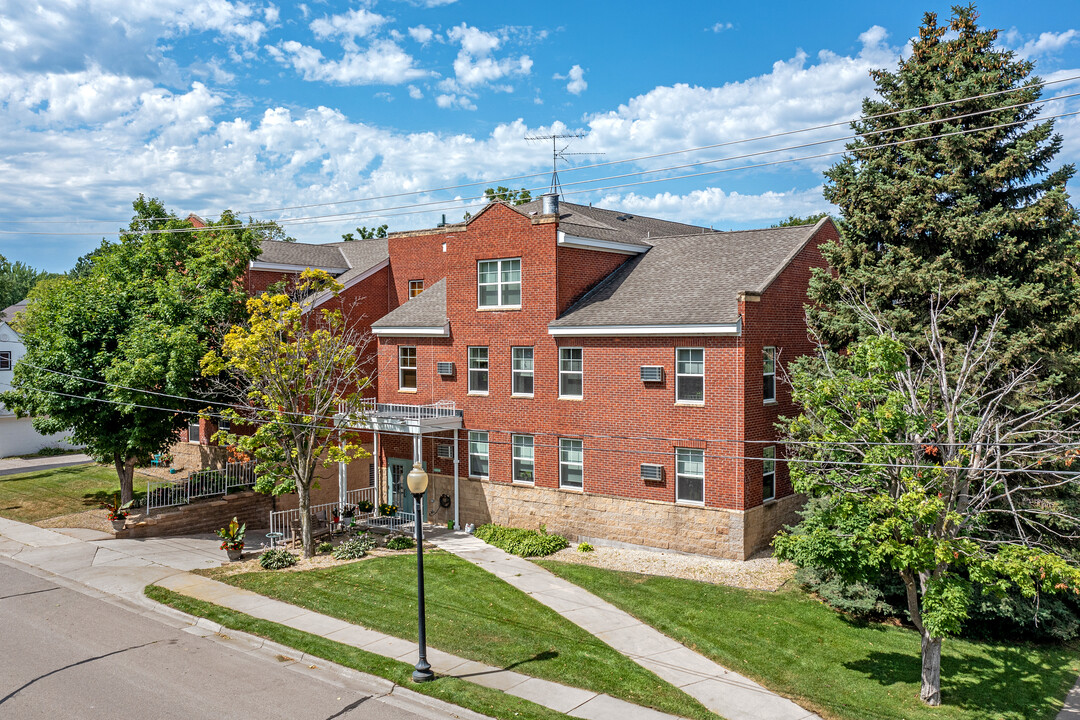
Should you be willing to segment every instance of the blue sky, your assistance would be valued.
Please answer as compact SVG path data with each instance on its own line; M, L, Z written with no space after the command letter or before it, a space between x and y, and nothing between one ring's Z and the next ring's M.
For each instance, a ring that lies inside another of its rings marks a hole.
M851 119L872 87L868 70L893 67L928 9L948 18L947 3L681 3L608 2L482 3L465 0L275 3L260 0L55 0L40 3L0 0L0 251L34 266L61 272L129 220L131 200L140 192L159 197L176 213L214 216L225 207L280 221L300 241L325 242L359 225L389 224L392 231L431 226L443 212L456 221L489 180L538 173L505 185L543 187L551 146L524 141L526 135L581 132L568 150L604 154L572 156L560 176L570 200L722 228L753 227L828 208L820 196L821 173L834 159L826 158L676 180L669 166L844 136L844 128L574 172L574 165L618 161ZM1034 61L1046 80L1080 75L1080 35L1073 2L980 2L982 24L1002 30L999 43ZM1070 116L1057 124L1066 141L1061 161L1080 161L1080 120ZM835 144L712 165L712 169L841 149ZM482 185L362 202L330 204L477 182ZM1047 114L1080 110L1077 98L1048 104ZM1051 87L1048 96L1080 91L1076 81ZM659 169L657 173L609 181L602 177ZM625 186L642 178L663 182Z

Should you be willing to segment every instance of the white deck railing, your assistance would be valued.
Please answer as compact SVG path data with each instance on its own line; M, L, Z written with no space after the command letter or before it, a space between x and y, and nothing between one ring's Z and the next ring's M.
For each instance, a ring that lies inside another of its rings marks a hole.
M184 505L198 498L224 495L234 488L254 486L256 481L255 464L251 462L245 463L227 463L224 468L206 470L190 473L187 477L177 480L152 480L147 483L146 508L148 516L154 509Z

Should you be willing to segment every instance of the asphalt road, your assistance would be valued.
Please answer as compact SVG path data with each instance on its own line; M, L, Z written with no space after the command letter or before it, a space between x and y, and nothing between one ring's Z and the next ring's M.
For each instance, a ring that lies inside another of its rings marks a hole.
M442 716L426 707L417 714L399 706L394 698L377 699L357 688L344 687L287 669L270 657L247 653L179 630L0 563L0 718L17 720L41 718L56 719L220 720L259 719L431 720Z

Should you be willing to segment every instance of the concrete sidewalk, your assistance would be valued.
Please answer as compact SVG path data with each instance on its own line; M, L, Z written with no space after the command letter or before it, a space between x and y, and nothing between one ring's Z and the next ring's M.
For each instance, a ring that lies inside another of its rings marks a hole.
M724 668L583 589L556 576L532 562L505 552L465 533L436 530L429 535L433 544L490 572L599 638L619 652L695 698L712 711L730 720L820 720L819 716L776 694L747 678Z
M143 596L143 587L153 583L189 596L411 664L417 661L416 644L187 572L195 568L221 565L220 539L209 536L187 538L107 539L107 534L84 530L50 530L0 518L0 555L87 586L103 594L145 607L150 601ZM428 660L438 675L455 677L516 696L585 720L675 720L673 716L606 695L544 680L458 657L429 647ZM222 630L216 624L200 619L195 625L208 635Z
M13 457L0 459L0 476L32 472L36 470L52 469L92 463L93 459L86 454L75 454L26 458Z

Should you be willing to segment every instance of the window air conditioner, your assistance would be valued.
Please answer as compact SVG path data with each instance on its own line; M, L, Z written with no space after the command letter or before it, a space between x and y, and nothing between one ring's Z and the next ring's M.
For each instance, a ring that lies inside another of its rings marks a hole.
M642 382L662 382L664 377L664 370L663 366L640 366L640 374Z
M640 468L641 478L647 481L662 481L664 473L664 466L657 464L641 464Z
M437 371L439 375L447 376L454 374L454 362L437 362Z

